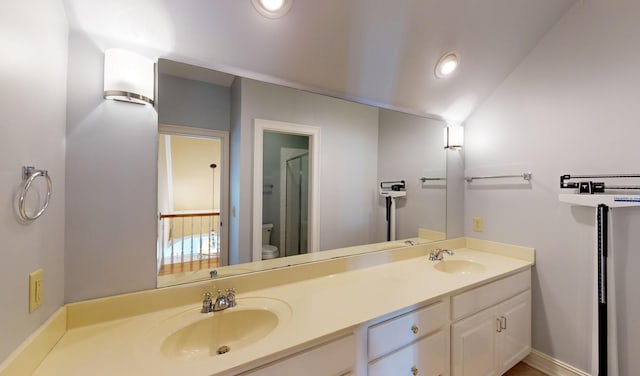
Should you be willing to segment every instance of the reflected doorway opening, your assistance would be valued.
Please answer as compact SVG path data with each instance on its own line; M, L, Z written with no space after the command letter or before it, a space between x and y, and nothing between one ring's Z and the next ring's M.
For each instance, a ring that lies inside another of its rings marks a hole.
M280 242L283 248L284 255L289 256L302 254L308 252L308 220L309 160L309 153L308 149L295 149L283 148L281 151L281 159L283 162L281 168L281 183L282 188L280 202L281 223ZM267 220L263 214L263 223Z
M319 162L320 128L306 125L255 119L254 150L253 230L253 244L252 260L258 261L319 251Z
M162 125L159 129L158 156L158 225L157 268L159 285L164 285L163 280L170 279L172 275L202 271L206 274L210 270L227 264L228 256L226 221L226 205L228 194L228 132Z

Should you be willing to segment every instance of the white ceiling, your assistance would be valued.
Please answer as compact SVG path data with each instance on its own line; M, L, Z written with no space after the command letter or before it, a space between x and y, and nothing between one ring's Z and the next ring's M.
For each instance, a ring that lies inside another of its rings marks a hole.
M428 114L454 121L463 121L507 76L576 0L295 0L292 9L285 17L275 20L258 15L249 0L64 0L71 29L87 34L100 48L115 47L127 48L157 58L167 58L277 83L286 83L330 94L417 113ZM436 79L433 73L434 65L442 54L456 49L462 58L459 70L450 79Z

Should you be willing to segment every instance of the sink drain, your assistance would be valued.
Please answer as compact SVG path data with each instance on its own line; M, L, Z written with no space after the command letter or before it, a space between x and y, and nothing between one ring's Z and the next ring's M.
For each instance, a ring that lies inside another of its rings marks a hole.
M229 346L223 345L217 349L217 354L222 355L220 354L224 354L230 351L230 350Z

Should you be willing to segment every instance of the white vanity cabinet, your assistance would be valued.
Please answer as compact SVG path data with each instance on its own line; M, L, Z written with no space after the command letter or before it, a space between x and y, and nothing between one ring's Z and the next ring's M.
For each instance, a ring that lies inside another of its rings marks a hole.
M368 328L368 376L405 375L445 375L448 369L449 327L449 299L439 302L384 321Z
M488 284L452 297L452 318L454 322L451 327L451 376L478 376L501 375L531 352L531 312L530 269L517 274Z
M307 349L293 355L266 365L254 370L242 374L242 376L276 376L293 375L316 376L341 376L354 375L353 371L355 364L356 352L356 342L353 334Z

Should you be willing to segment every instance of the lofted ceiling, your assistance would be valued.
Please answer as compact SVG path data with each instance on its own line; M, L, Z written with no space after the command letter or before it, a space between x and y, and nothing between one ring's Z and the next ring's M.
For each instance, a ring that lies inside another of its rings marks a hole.
M63 0L71 29L85 35L101 48L116 47L125 48L156 58L166 58L276 83L282 83L369 103L461 122L499 85L576 0L295 0L289 13L280 19L268 19L258 13L249 0ZM459 51L462 62L452 78L436 79L433 67L441 55L452 50Z

